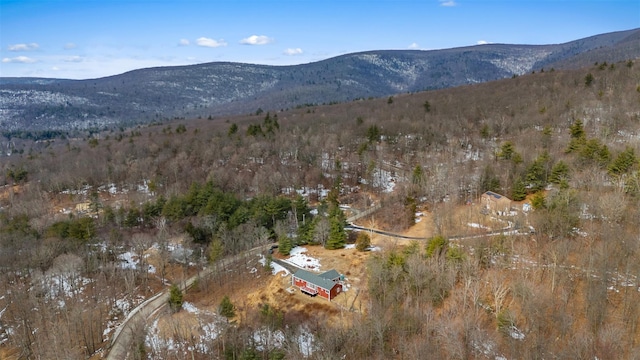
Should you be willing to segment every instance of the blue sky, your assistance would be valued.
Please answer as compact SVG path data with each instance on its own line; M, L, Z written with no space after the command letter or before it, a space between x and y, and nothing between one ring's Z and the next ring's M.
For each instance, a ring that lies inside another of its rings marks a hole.
M375 0L363 1L341 0L276 0L272 1L220 0L0 0L0 76L24 76L87 79L119 74L134 69L157 66L183 65L217 61L226 61L276 65L308 63L347 53L369 50L396 49L412 49L429 50L474 45L485 42L519 44L538 44L561 43L597 34L640 27L640 0L508 0Z

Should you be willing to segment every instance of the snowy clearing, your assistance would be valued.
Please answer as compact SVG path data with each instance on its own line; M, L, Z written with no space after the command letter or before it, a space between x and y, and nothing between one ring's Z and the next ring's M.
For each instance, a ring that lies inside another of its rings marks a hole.
M282 261L286 262L306 270L309 270L319 272L321 265L318 259L313 258L306 255L303 253L307 252L307 248L298 246L292 249L290 253L290 257Z

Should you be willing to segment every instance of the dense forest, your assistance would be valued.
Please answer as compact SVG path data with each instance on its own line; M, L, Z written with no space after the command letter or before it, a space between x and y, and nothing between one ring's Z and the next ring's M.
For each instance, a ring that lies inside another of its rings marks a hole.
M640 140L640 63L631 60L617 63L602 62L581 70L541 69L533 73L490 83L284 111L260 111L240 117L181 120L99 133L52 136L43 140L0 138L5 153L0 164L0 287L0 350L16 358L100 358L108 347L107 324L128 310L118 308L119 299L145 299L163 288L177 270L188 271L264 244L278 242L282 253L299 244L317 244L336 249L356 238L346 232L342 203L362 209L378 204L377 227L399 233L415 224L416 208L427 211L438 235L370 256L366 266L369 304L345 326L314 319L301 323L284 309L262 308L249 320L230 326L208 347L188 354L197 358L264 359L410 358L457 359L539 358L611 359L640 358L640 232L640 177L638 155ZM532 211L511 219L517 227L531 226L531 233L480 237L458 242L454 214L457 208L477 201L486 190L531 203ZM294 346L259 348L252 341L252 330L261 326L282 330L288 345L303 326L314 334L316 351L304 355ZM154 246L163 265L153 277L145 266L123 270L117 260L127 251L142 253ZM186 237L185 262L168 255L168 238ZM184 355L154 354L141 342L136 343L135 358L180 358ZM65 203L83 203L81 211L60 211Z

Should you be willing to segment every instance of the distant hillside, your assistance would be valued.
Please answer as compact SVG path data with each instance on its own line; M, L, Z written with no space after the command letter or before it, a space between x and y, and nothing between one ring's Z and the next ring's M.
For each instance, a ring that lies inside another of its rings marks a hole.
M349 101L357 98L382 97L400 93L445 88L506 78L542 69L557 68L577 68L596 61L613 62L640 57L640 29L604 34L557 45L515 45L495 44L431 51L374 51L344 55L314 63L291 66L270 66L219 62L187 66L140 69L115 76L88 80L43 79L33 78L0 78L0 128L4 131L90 129L146 123L177 117L203 117L254 112L259 109L277 110L307 105Z

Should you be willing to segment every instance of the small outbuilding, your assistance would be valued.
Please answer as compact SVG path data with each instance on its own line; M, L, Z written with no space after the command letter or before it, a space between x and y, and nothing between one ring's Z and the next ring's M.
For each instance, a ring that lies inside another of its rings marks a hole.
M502 195L489 191L488 191L481 195L481 203L483 212L500 213L509 213L511 208L512 202L510 199Z
M330 301L342 292L342 285L340 282L341 275L335 270L330 270L321 274L317 274L304 270L297 270L292 277L292 284L299 288L301 292L305 293L311 296L319 296Z

